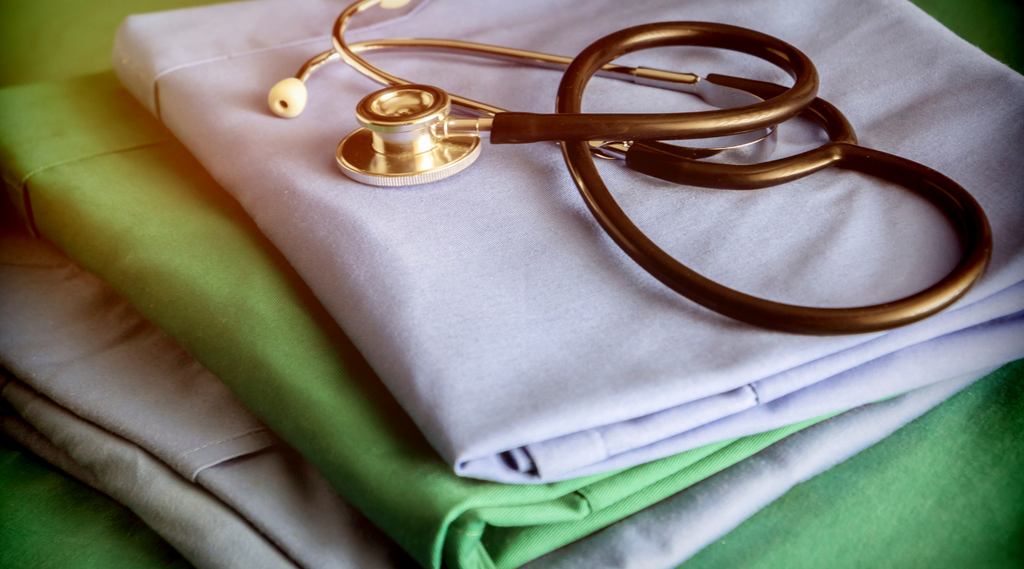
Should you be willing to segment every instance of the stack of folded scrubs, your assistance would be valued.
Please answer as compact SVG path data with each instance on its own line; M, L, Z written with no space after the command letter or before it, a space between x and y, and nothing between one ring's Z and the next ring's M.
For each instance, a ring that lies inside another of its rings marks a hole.
M266 90L312 55L328 48L336 2L262 0L133 17L119 31L113 65L125 87L170 129L149 118L109 76L5 90L0 140L9 195L31 230L62 250L13 231L0 238L0 360L13 376L2 380L5 434L127 506L196 566L309 567L471 567L676 566L790 488L878 441L1002 364L1024 356L1024 273L1018 155L1024 81L906 3L872 2L852 7L836 2L795 7L802 19L779 18L777 2L745 2L728 7L684 2L602 7L583 16L567 2L462 5L436 0L356 20L351 39L442 34L446 37L573 55L597 37L631 24L677 19L724 21L777 35L808 53L822 73L822 96L847 113L864 143L938 168L969 189L989 214L996 245L989 272L970 294L945 313L904 329L873 335L816 339L755 329L718 316L673 295L617 251L588 216L553 147L490 148L475 167L436 185L397 190L363 187L341 176L332 162L336 140L356 126L351 108L373 85L339 65L311 81L307 112L291 122L271 116L265 107ZM626 210L669 251L724 284L777 300L848 306L903 296L939 278L956 259L955 239L939 214L897 188L853 175L822 174L779 189L742 195L669 186L605 164L602 170ZM551 107L559 75L450 58L382 56L373 60L405 77L509 108L542 112ZM780 82L773 72L715 52L664 50L640 55L645 66L733 74ZM649 111L700 106L674 93L594 82L587 110ZM780 156L821 143L808 124L780 128ZM845 45L857 45L862 57L850 61Z
M42 241L14 234L0 240L0 283L7 294L0 300L0 317L18 335L4 336L0 351L6 365L19 379L5 378L1 395L15 413L3 419L2 428L12 438L133 509L146 522L196 566L295 567L396 567L408 558L372 524L344 501L312 466L281 441L205 369L108 286ZM971 375L853 411L780 441L750 474L700 488L686 497L699 502L670 510L688 515L670 527L688 536L707 524L714 528L708 537L714 539L723 524L721 509L707 505L714 491L716 503L741 502L761 493L761 501L778 495L797 479L813 474L870 445L977 378ZM736 445L758 448L779 436L774 435ZM638 549L631 562L643 561L644 550L634 538L630 546ZM590 555L601 548L584 543L575 547ZM551 558L540 566L563 566L569 561ZM771 462L788 466L781 477ZM707 464L690 479L717 467ZM649 522L635 521L628 526L645 527ZM40 346L49 347L44 357L39 357Z
M287 121L268 113L263 99L270 87L326 48L337 2L290 3L265 0L128 18L115 41L114 68L126 88L154 113L240 203L313 290L437 451L462 476L519 484L552 482L630 467L721 441L797 423L1020 357L1020 321L1008 317L1024 308L1024 233L1012 231L1023 213L1013 184L1020 172L1000 154L1018 149L1019 79L904 2L786 5L802 18L778 18L778 3L645 2L642 6L608 3L581 15L575 2L411 3L402 11L366 10L377 18L350 33L350 40L413 36L434 30L442 37L561 54L577 53L595 39L627 26L666 20L724 21L762 31L801 47L820 69L822 97L838 106L860 130L862 142L936 167L969 188L988 214L997 241L988 274L954 308L923 323L884 333L821 338L763 330L718 316L675 294L611 247L548 144L488 147L476 167L441 183L392 190L361 185L340 176L333 157L338 140L358 126L352 108L373 86L342 64L329 67L310 81L306 111ZM653 181L608 161L601 170L626 213L665 250L719 283L772 300L819 306L872 304L907 296L942 278L958 260L955 235L941 213L910 192L867 177L833 171L760 193L699 190ZM436 55L417 57L405 53L372 59L401 77L510 109L543 112L551 108L560 76L548 70L501 66ZM730 73L767 81L785 81L784 73L723 50L661 50L630 55L648 67ZM607 81L594 85L585 110L664 111L697 104L684 94ZM779 156L820 145L824 133L806 124L780 130ZM995 320L986 330L998 338L973 341L969 357L950 358L941 338ZM848 57L847 45L859 47L858 58Z

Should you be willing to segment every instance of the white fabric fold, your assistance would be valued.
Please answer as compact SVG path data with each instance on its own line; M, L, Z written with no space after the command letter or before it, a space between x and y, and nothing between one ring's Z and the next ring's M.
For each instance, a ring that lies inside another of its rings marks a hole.
M692 443L733 436L736 422L755 430L807 418L807 405L775 405L776 414L758 408L814 386L816 397L840 409L919 386L898 368L875 367L858 378L865 388L851 399L842 375L892 354L1024 309L1020 294L995 298L1024 279L1021 185L1024 78L980 52L905 1L745 0L727 3L658 0L580 5L570 0L466 3L434 0L409 16L350 34L352 41L374 37L445 37L572 55L599 37L627 26L665 20L715 21L750 27L790 42L813 58L821 77L820 95L845 112L863 144L935 167L970 190L989 216L996 242L986 277L948 313L890 333L839 337L808 337L756 329L709 312L666 289L616 249L590 216L552 145L489 147L473 167L448 180L422 187L387 189L359 185L338 173L333 154L339 140L357 126L351 109L375 86L341 65L326 68L311 80L307 110L295 120L278 119L266 107L266 91L331 42L297 40L307 29L330 31L332 17L284 17L291 2L246 2L174 13L173 23L160 14L132 17L121 27L114 68L142 102L158 95L160 117L226 189L232 193L301 274L435 447L463 475L515 483L543 482L640 463L684 450ZM959 254L955 234L939 211L904 189L860 175L830 171L760 192L731 192L675 186L632 173L619 164L601 163L600 170L625 211L663 248L703 274L734 288L771 299L818 306L849 306L897 299L933 284L953 267ZM395 74L513 110L551 112L559 74L452 56L371 55L371 59ZM788 81L779 71L731 52L680 48L633 54L623 60L648 67ZM642 112L704 108L684 95L596 79L585 97L585 111ZM221 19L272 20L280 12L280 25L225 28L225 33L183 44L176 34L185 20L206 26ZM801 120L780 126L779 157L822 144L823 135ZM932 382L951 378L937 359L922 358L917 369ZM998 364L972 344L963 346L963 358L978 369ZM145 70L153 85L140 84L119 60ZM173 66L154 55L174 52Z
M672 569L719 539L794 486L815 476L880 441L907 423L902 414L922 414L969 384L981 374L972 374L931 385L889 400L857 408L791 435L753 456L619 523L532 562L523 569L581 569L604 568L635 569Z

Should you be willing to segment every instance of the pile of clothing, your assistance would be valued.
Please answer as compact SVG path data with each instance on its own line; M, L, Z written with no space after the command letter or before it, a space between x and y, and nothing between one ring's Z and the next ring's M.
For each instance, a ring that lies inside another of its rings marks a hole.
M570 55L615 29L658 20L724 21L779 36L808 53L823 76L820 95L847 113L864 143L936 167L972 192L990 217L996 247L985 279L950 310L917 324L882 334L821 338L759 330L708 312L665 289L616 250L587 213L555 149L541 145L491 149L470 169L440 184L396 190L359 186L336 171L333 148L356 124L351 108L375 86L340 65L317 74L304 115L286 122L266 110L266 91L325 48L338 2L257 0L130 17L118 30L111 74L0 91L4 111L0 142L8 196L30 232L6 231L0 243L0 361L10 373L2 381L4 433L56 466L127 506L194 565L201 567L676 567L795 486L864 450L986 375L1011 402L1022 371L1005 363L1024 357L1024 206L1019 198L1023 78L974 48L907 3L882 0L857 4L752 0L724 5L690 2L610 3L583 15L574 2L415 2L396 12L371 11L354 22L351 39L433 35ZM601 169L625 209L661 245L707 275L746 292L801 304L856 305L904 296L939 279L957 258L956 240L940 214L900 188L850 174L824 173L775 190L740 194L664 185L606 163ZM379 55L374 61L402 76L512 109L543 112L551 108L559 74L442 57ZM781 80L773 70L714 51L664 50L636 55L645 66ZM595 82L590 109L647 112L695 104L677 93ZM780 127L779 156L820 144L812 127L796 122Z

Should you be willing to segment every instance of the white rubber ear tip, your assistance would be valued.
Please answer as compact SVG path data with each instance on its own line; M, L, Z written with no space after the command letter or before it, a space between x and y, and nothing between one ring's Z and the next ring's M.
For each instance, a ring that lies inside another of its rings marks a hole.
M307 102L307 90L302 80L292 77L278 82L270 91L268 98L269 107L276 115L285 118L294 118L302 112Z
M408 4L412 0L381 0L379 6L384 9L394 9L403 7Z

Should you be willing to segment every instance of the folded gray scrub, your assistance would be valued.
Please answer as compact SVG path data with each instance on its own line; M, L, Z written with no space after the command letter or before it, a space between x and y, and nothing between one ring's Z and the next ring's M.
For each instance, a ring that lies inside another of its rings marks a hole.
M513 483L541 483L635 465L706 444L848 408L1024 356L1012 326L995 329L951 359L939 338L1024 310L1024 231L1022 138L1024 78L977 50L905 0L742 0L727 3L690 0L588 3L585 10L574 0L479 1L433 0L387 20L388 12L374 8L361 13L379 20L349 34L350 41L387 37L443 37L570 55L609 32L650 21L690 20L732 23L780 37L811 56L821 76L820 96L839 106L856 128L862 143L937 168L975 195L991 221L995 246L988 274L959 303L938 316L892 332L844 337L812 337L761 330L711 313L666 289L619 251L588 213L554 145L488 146L472 168L435 184L397 189L362 186L340 174L333 158L337 143L357 126L353 108L376 85L340 63L313 77L304 114L292 120L277 118L267 109L267 91L311 56L330 48L331 23L346 2L261 0L130 17L115 40L114 67L125 86L169 127L222 186L232 193L302 276L438 451L460 475ZM938 210L906 190L861 175L830 170L784 186L756 192L733 192L676 186L633 173L620 164L600 160L599 169L626 213L660 246L698 272L738 290L779 301L816 306L855 306L898 298L930 286L950 270L959 254L955 233ZM453 55L369 53L370 60L400 76L513 110L551 112L560 75ZM679 48L654 50L623 57L625 63L705 74L718 72L776 82L790 81L776 69L730 51ZM587 92L584 111L646 112L705 108L684 94L596 79ZM824 143L822 132L804 121L781 124L777 156L790 155ZM914 363L894 354L912 348Z
M266 430L224 386L106 285L42 240L7 234L0 236L0 361L21 380L0 380L0 394L20 416L0 417L0 430L63 470L127 505L197 567L389 568L412 565L398 547L344 501L306 460ZM613 526L537 560L526 567L581 567L585 559L602 566L673 567L723 535L799 482L825 470L875 443L985 374L984 370L859 408L809 427L691 488ZM203 461L181 459L204 448ZM258 442L241 446L231 442L249 439L259 432Z
M200 487L190 483L158 460L135 445L92 424L59 407L20 382L14 381L2 386L2 396L25 420L0 416L0 429L27 448L43 457L118 501L129 506L187 559L198 567L229 567L233 565L263 569L295 569L296 565L234 511Z
M20 421L4 420L5 431L33 451L44 447L40 434L61 452L39 451L45 459L65 454L91 474L84 480L128 506L197 567L391 568L412 563L399 547L342 498L311 465L269 431L224 385L108 286L42 240L4 234L0 240L0 363L18 379L2 387L2 395L20 415ZM50 460L78 477L82 472L66 469L67 460Z

